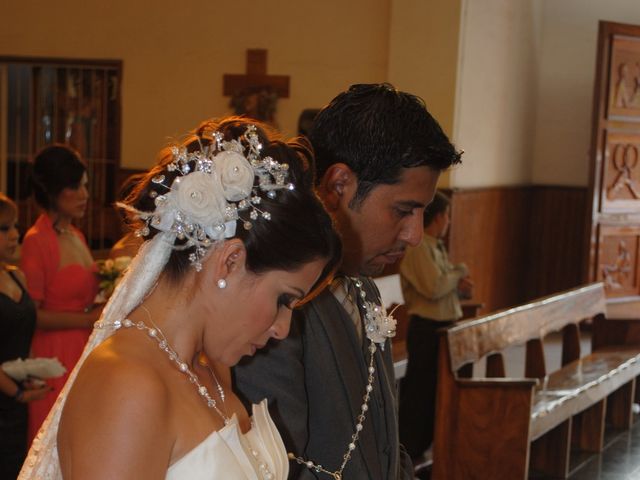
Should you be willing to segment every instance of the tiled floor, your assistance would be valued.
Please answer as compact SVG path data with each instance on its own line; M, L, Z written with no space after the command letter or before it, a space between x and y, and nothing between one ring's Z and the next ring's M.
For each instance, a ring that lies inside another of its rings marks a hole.
M640 422L637 421L631 431L618 433L614 435L608 435L605 450L600 454L591 456L570 476L570 480L640 480Z

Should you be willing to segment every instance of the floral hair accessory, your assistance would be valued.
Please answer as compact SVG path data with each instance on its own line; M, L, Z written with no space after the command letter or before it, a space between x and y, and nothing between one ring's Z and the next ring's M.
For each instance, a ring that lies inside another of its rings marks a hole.
M254 125L249 125L241 138L226 141L219 131L204 133L212 142L205 147L199 139L200 149L189 153L185 146L171 148L173 160L167 165L166 171L178 174L169 187L165 182L167 177L162 172L152 178L151 182L166 189L166 193L159 193L156 189L149 192L157 207L151 212L142 212L125 205L120 206L135 213L146 224L135 233L142 237L149 236L151 226L160 231L173 233L180 242L172 247L177 250L184 250L196 246L195 251L189 255L189 260L197 271L202 270L201 262L210 246L218 241L235 236L237 222L241 221L244 229L252 228L252 222L259 219L270 220L270 212L260 209L261 199L259 191L265 192L269 198L275 198L277 190L295 188L293 184L287 182L289 164L277 162L269 156L262 158L260 154L262 147ZM247 212L246 218L241 218L240 212Z

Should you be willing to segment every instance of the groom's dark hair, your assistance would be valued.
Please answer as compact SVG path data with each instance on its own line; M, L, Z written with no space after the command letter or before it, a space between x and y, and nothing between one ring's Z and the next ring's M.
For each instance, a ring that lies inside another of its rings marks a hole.
M461 154L457 151L432 115L428 111L423 100L414 95L399 91L388 83L352 85L347 91L340 94L321 110L315 119L309 135L316 155L316 184L320 183L324 174L334 163L345 163L358 177L358 187L352 203L357 206L378 184L393 184L398 182L403 169L426 166L438 171L444 170L459 162Z

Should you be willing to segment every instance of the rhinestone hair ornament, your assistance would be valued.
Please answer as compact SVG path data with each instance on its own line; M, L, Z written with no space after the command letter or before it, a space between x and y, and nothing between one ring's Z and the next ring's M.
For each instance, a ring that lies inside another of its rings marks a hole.
M248 125L242 137L226 141L223 134L217 131L206 132L201 136L211 140L210 144L204 145L198 136L199 149L189 153L186 146L171 146L172 161L166 165L166 171L178 173L169 187L166 183L166 174L160 173L150 179L152 183L167 190L163 193L153 190L149 193L157 208L151 212L144 212L124 204L119 206L133 213L145 223L135 234L141 237L148 237L151 227L163 232L173 233L179 242L173 244L173 250L196 249L189 256L189 261L198 272L202 269L202 261L209 248L218 241L235 236L237 222L241 222L244 229L252 229L252 221L270 220L270 213L260 208L261 199L259 191L265 192L269 198L275 199L277 190L285 189L294 190L294 185L288 182L288 164L276 162L271 156L262 157L260 153L263 147L259 139L255 125Z

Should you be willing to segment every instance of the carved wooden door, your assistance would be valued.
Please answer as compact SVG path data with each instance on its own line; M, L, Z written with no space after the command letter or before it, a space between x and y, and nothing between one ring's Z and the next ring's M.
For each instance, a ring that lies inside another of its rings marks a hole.
M592 201L590 218L588 271L590 281L604 281L608 297L640 297L640 27L600 21L596 74L592 138L590 191Z

